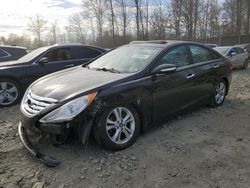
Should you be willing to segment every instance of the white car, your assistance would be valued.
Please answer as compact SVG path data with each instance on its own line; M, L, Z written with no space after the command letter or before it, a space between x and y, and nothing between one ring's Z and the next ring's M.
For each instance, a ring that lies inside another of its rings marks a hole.
M239 47L221 46L222 47L218 47L212 48L221 54L229 59L232 64L234 68L239 68L247 69L248 67L248 53L243 49Z

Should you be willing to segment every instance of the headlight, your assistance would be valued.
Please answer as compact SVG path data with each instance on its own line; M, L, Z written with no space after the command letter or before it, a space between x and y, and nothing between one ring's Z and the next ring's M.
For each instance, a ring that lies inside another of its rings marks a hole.
M62 106L51 112L45 116L39 121L42 123L58 123L72 120L72 119L85 109L93 100L95 97L97 93L94 93L87 95L73 100L67 103Z

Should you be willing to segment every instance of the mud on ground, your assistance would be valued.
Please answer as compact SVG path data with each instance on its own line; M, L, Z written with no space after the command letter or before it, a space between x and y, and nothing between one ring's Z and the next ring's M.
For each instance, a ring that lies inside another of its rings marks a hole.
M218 188L223 187L228 188L233 187L240 188L245 188L250 187L250 69L246 70L237 70L233 72L233 80L229 94L223 106L216 109L205 107L201 108L158 126L145 134L141 135L135 145L125 150L117 152L113 152L100 148L95 142L91 141L85 150L78 141L74 142L58 147L50 146L43 151L64 161L58 168L48 168L35 159L25 150L20 142L17 132L17 126L19 118L19 106L0 109L0 187L34 187L38 188L45 187L70 187L74 188L81 187L122 187L120 188L137 187L153 188L160 187L190 187L205 188L214 187Z

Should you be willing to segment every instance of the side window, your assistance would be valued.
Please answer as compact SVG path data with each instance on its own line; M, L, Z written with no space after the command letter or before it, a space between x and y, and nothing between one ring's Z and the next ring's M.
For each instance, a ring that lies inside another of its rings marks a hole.
M231 54L233 53L237 54L236 49L235 48L231 48L229 52L228 53L229 56L233 55Z
M10 55L4 51L5 50L0 49L0 58L6 57Z
M167 52L167 54L159 61L159 65L162 64L174 64L178 67L181 67L189 64L189 61L188 54L187 50L185 46L180 46L178 47L177 47Z
M67 48L62 48L58 49L55 49L49 52L42 57L47 57L49 61L49 62L58 61L69 60L71 59L70 50Z
M236 53L239 54L241 53L239 48L234 48L236 49Z
M98 51L94 49L87 47L73 47L72 49L74 55L73 56L74 59L85 59L94 58L102 54L101 53L101 52Z
M215 59L216 59L208 49L198 46L194 45L190 45L190 47L189 45L190 49L193 60L194 63L198 63L208 61Z
M246 52L241 48L237 48L238 52L236 52L240 54Z

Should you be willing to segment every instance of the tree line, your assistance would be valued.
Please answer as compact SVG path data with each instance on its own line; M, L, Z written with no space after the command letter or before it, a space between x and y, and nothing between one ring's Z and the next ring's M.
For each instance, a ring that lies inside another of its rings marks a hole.
M50 44L71 42L92 44L105 47L115 47L127 43L132 40L150 40L165 39L188 40L194 40L217 37L226 36L246 35L250 34L250 0L225 0L222 2L218 0L158 0L154 1L150 0L82 0L81 11L75 13L69 17L68 25L64 26L59 26L56 20L52 23L48 23L41 15L36 15L30 18L26 28L36 37L32 40L27 35L19 36L11 33L8 37L0 37L0 43L25 46L31 49L41 46Z

